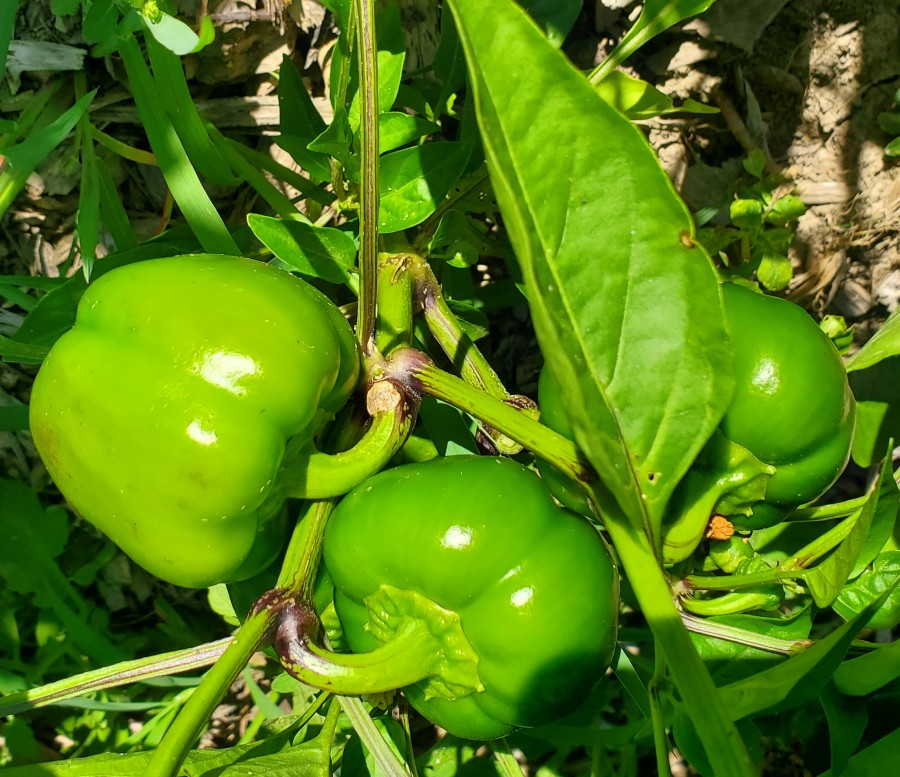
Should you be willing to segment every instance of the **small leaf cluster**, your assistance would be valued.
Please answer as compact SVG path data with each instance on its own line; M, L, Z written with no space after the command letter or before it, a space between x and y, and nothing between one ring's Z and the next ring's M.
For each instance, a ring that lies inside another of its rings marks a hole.
M794 236L794 226L807 209L800 198L786 187L778 176L767 174L765 169L766 159L762 150L753 150L741 164L750 180L738 186L733 200L728 204L727 217L724 212L713 208L705 210L697 215L698 223L707 224L722 216L725 223L702 227L697 237L711 254L719 257L728 273L748 277L754 275L767 290L780 291L787 287L793 273L789 252Z

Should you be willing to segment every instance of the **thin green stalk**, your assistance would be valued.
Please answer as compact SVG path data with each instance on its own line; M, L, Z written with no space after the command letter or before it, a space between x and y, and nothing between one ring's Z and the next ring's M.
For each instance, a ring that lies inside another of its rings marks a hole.
M814 541L795 553L791 558L787 559L780 564L779 568L784 571L807 569L818 560L835 548L848 537L855 527L861 514L859 512L848 517L832 528L818 537Z
M153 153L126 144L91 125L91 131L93 139L119 156L139 164L158 167L158 161Z
M871 493L843 502L825 505L802 508L796 510L786 517L786 522L817 521L845 517L862 508L871 497Z
M359 734L384 777L409 777L410 773L406 765L401 762L395 752L388 744L381 733L377 728L360 700L356 698L346 697L337 697L339 703L344 712L350 720L355 730Z
M377 50L374 11L374 0L355 0L358 43L359 81L360 85L361 147L360 223L360 304L358 308L357 335L365 356L371 354L374 347L376 312L378 241L379 191L379 150Z
M277 613L273 610L262 609L252 613L245 621L236 635L190 697L153 753L143 777L175 777L195 740L214 709L255 652L266 639Z
M81 175L78 210L76 214L76 227L85 280L90 280L94 262L96 261L100 232L100 186L97 161L92 134L89 114L85 111L79 118L76 134L81 150ZM75 73L75 91L77 99L83 97L87 90L87 82L84 72Z
M696 650L676 608L669 583L646 536L635 532L618 505L596 488L595 496L619 559L632 587L641 610L653 633L657 649L662 651L689 715L696 726L715 774L731 777L756 777L756 771L738 731L702 660Z
M668 757L669 753L669 745L661 699L661 690L666 683L666 663L663 651L656 651L655 658L654 673L648 685L648 693L654 737L654 745L658 777L671 774Z
M321 186L299 173L279 163L269 155L250 148L234 140L229 140L230 147L242 156L253 166L270 174L290 185L302 194L305 198L313 200L324 206L331 206L335 198Z
M391 381L379 381L370 389L369 399L378 394L384 404L379 407L370 406L372 422L360 441L347 451L335 454L327 454L315 450L303 449L296 455L287 454L279 475L279 487L282 493L295 498L318 499L339 496L383 468L404 443L414 423L416 413Z
M769 571L745 575L712 576L696 575L689 575L683 578L682 582L688 589L705 590L738 590L763 584L786 580L799 579L803 577L802 571L784 570L774 568Z
M442 292L441 287L427 262L418 255L410 254L409 258L411 274L414 280L415 297L421 305L428 328L444 352L458 370L464 380L494 397L505 399L509 394L498 375L477 346L464 331L457 317L450 308Z
M686 627L690 632L737 644L743 645L778 654L787 655L794 655L808 648L814 643L810 640L787 640L754 633L740 628L723 623L696 617L686 613L682 613L681 617Z
M0 716L13 715L91 693L149 679L206 667L215 662L233 639L228 637L220 640L192 648L124 662L79 674L47 685L7 695L0 698Z
M217 130L210 125L210 135L216 142L225 158L236 172L261 196L274 212L284 219L296 218L298 214L297 208L289 198L270 183L268 179L235 148L238 144L228 140Z
M334 506L334 500L309 501L304 512L298 521L291 538L276 586L276 588L292 593L301 601L312 601L314 581L315 581L322 552L325 526Z
M524 777L524 773L520 765L516 759L511 749L507 740L504 738L490 741L490 746L495 758L497 765L497 770L501 777Z

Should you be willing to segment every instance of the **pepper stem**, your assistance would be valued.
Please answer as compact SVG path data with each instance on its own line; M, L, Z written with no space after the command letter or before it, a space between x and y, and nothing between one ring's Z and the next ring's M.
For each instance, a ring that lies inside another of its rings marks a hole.
M336 454L321 453L311 444L287 456L278 476L280 493L284 496L302 499L323 499L341 495L383 468L402 446L414 424L417 410L410 398L390 380L382 380L373 385L367 396L367 404L373 420L362 438L350 450Z
M284 669L295 678L307 685L341 695L357 695L389 692L419 682L434 673L440 649L425 625L411 620L395 639L368 653L339 654L324 650L313 643L310 633L318 627L300 604L285 605L274 644Z
M420 594L383 585L364 601L370 615L367 630L380 644L369 652L341 654L330 652L315 644L313 640L319 628L318 618L310 608L290 598L281 604L274 640L274 647L285 670L305 684L342 695L356 695L384 693L422 682L426 697L458 698L483 689L477 673L478 658L462 631L457 613L446 610Z

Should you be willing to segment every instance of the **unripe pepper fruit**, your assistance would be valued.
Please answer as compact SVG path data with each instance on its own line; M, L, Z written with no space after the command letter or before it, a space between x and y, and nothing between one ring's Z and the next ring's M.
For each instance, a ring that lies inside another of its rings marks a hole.
M776 468L766 484L765 500L754 505L750 516L735 516L733 523L741 529L759 529L775 525L797 506L817 499L836 481L849 459L857 409L841 357L831 340L802 308L786 300L768 296L736 284L723 284L726 321L733 345L736 391L719 428L726 438L750 451L759 460Z
M284 543L285 528L278 477L287 442L298 448L311 439L346 401L356 385L360 361L352 332L339 310L318 290L287 272L244 258L209 255L190 255L138 262L115 269L91 283L79 304L76 325L56 342L37 375L31 400L30 425L38 449L56 485L74 507L140 565L163 580L194 588L249 578L272 561Z
M511 459L477 456L455 456L387 469L359 485L342 500L329 520L325 535L324 562L335 587L335 605L347 642L354 652L365 653L375 650L409 619L426 617L428 609L404 603L423 596L440 610L458 616L465 642L477 658L477 674L484 688L455 699L433 693L433 683L416 683L404 689L408 699L424 716L458 736L477 740L505 736L518 726L536 726L562 717L580 704L607 669L615 647L619 594L618 578L607 546L591 523L555 505L545 487L531 471ZM435 618L432 631L443 634L446 622Z

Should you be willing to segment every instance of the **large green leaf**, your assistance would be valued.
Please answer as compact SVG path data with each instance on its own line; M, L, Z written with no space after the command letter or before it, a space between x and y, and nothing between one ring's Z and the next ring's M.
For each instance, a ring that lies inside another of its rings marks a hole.
M834 682L838 690L843 694L853 696L867 696L900 677L900 640L851 660L843 662L834 675Z
M566 400L578 442L634 526L656 528L672 491L722 417L733 387L731 360L715 272L706 254L692 242L693 222L640 131L598 96L586 79L552 46L529 18L515 4L456 0L451 3L469 64L492 183L522 271L541 348Z
M518 0L519 4L525 8L546 33L549 41L556 47L561 46L578 17L584 4L583 0Z

